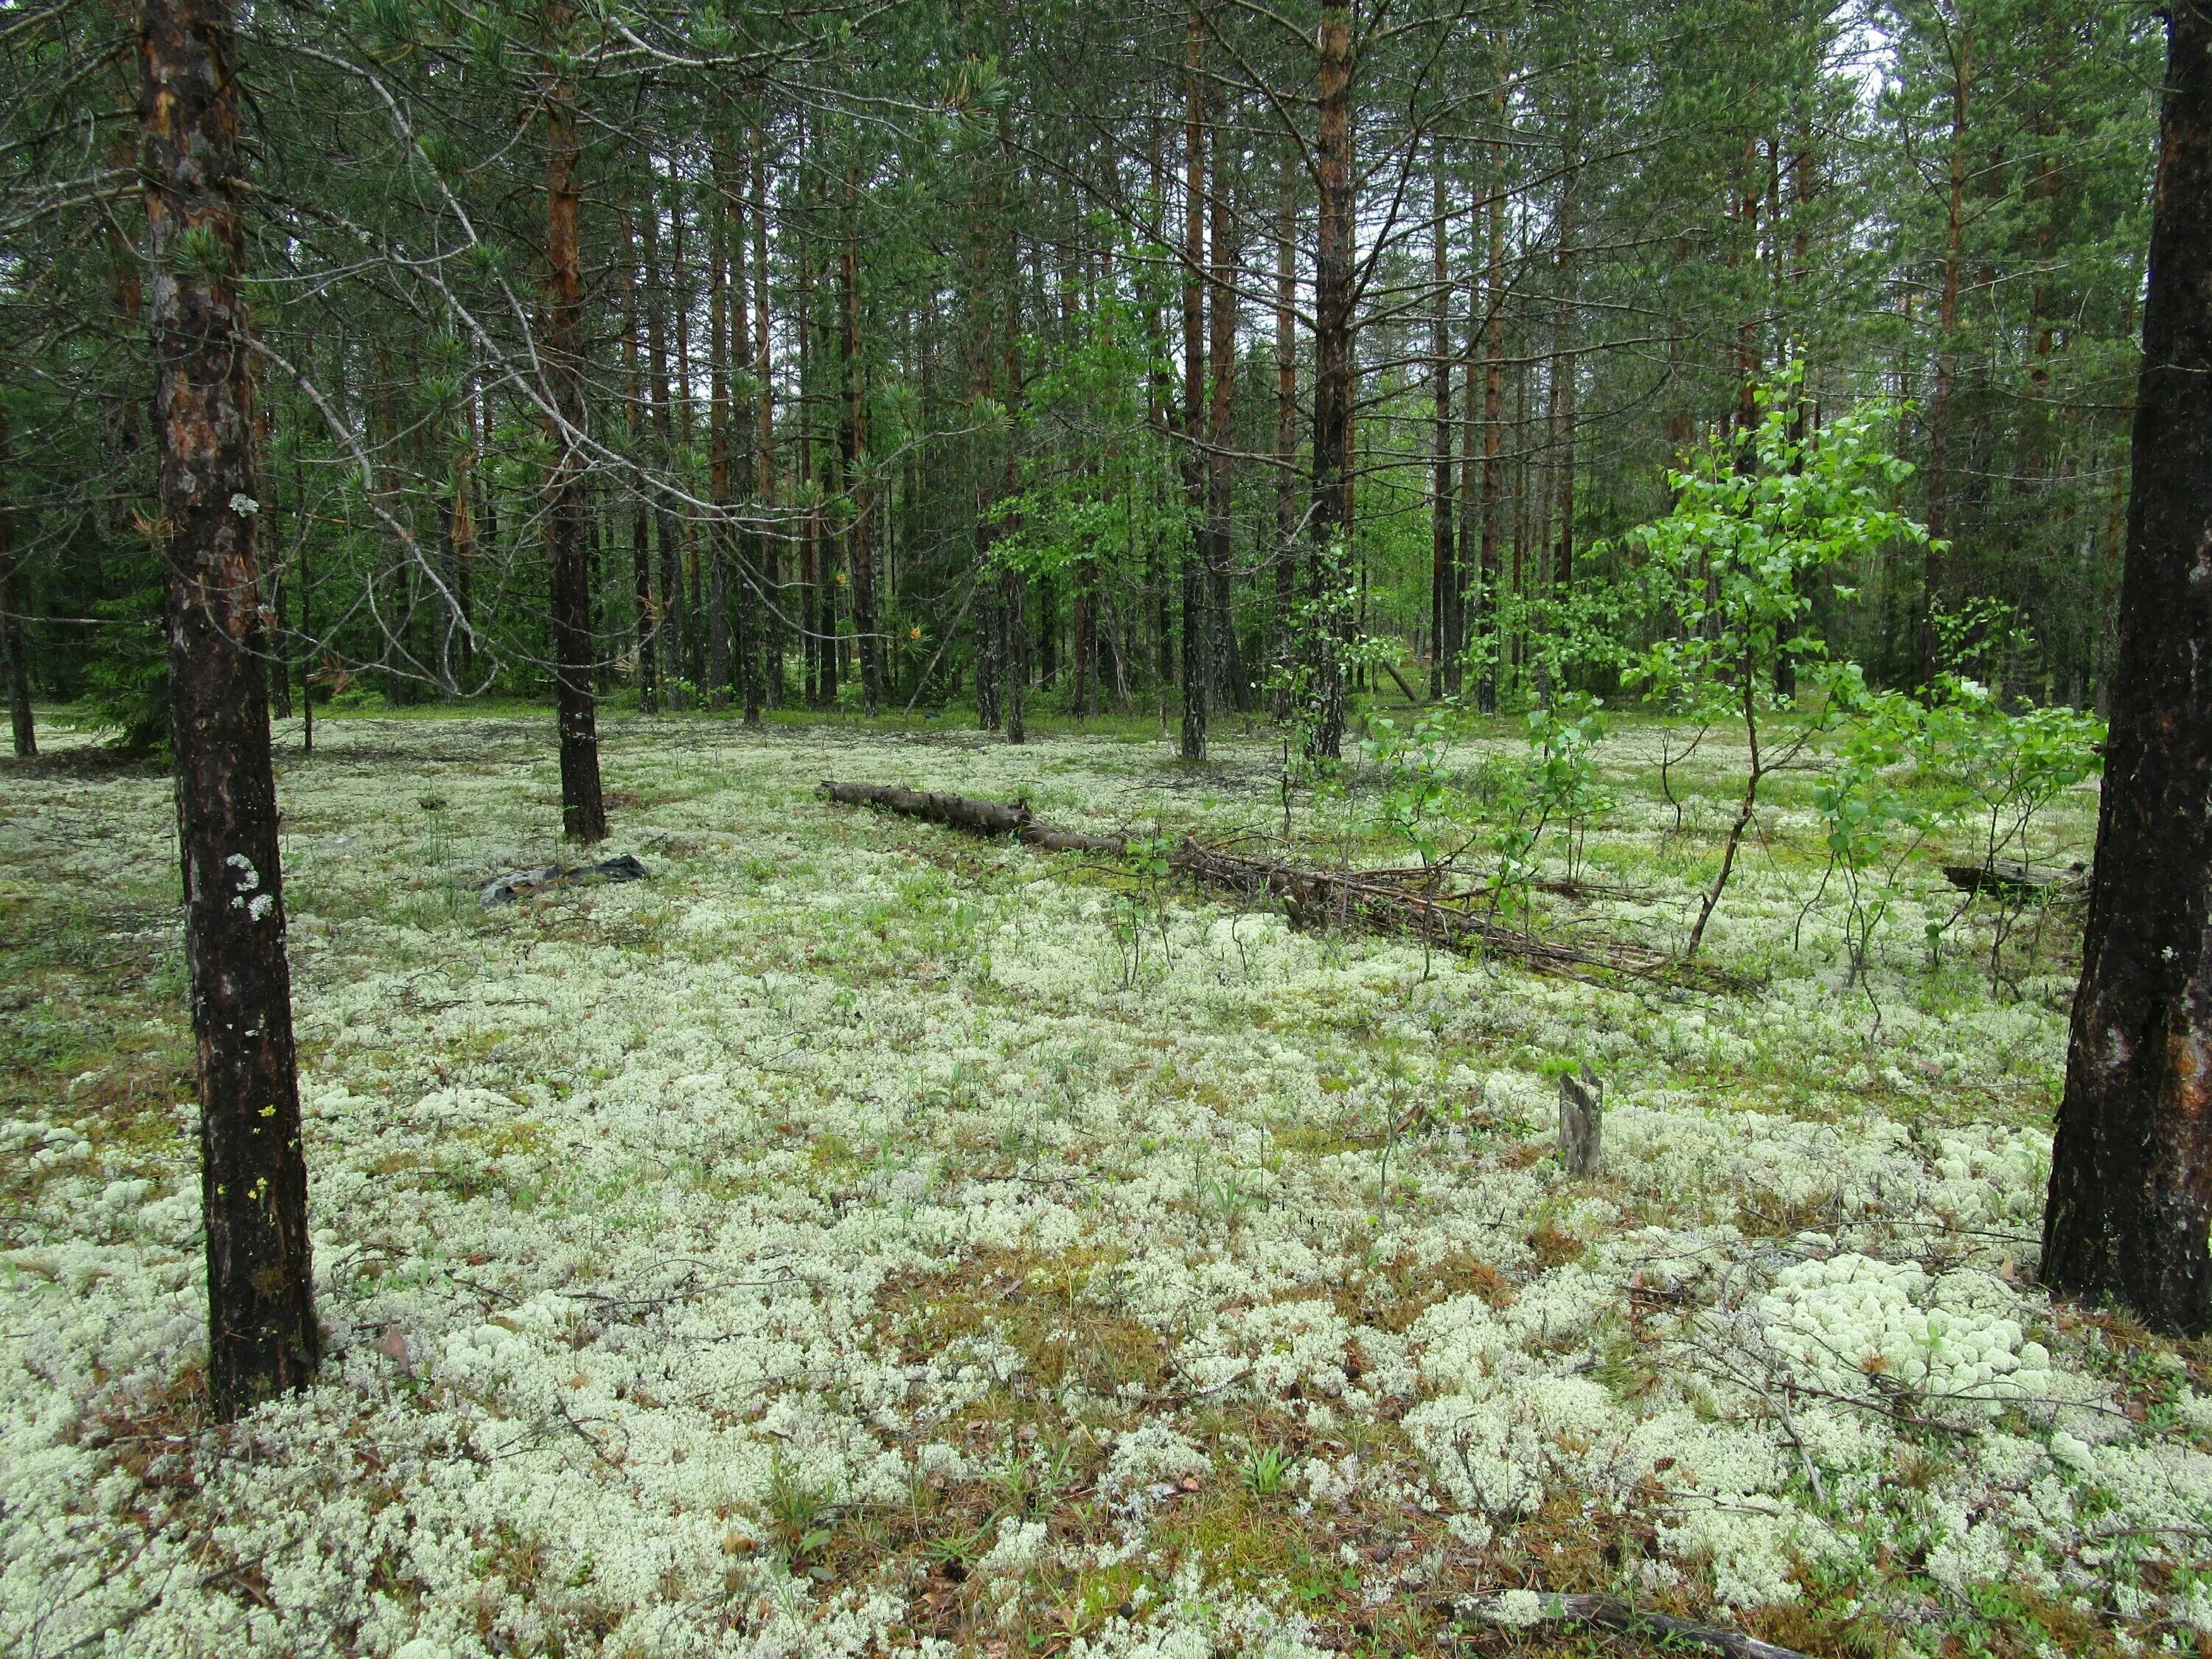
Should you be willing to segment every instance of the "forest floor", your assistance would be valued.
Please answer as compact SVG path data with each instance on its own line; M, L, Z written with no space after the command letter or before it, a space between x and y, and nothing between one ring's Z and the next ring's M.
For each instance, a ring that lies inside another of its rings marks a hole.
M513 717L320 720L313 760L279 727L286 878L325 1369L316 1388L221 1434L205 1422L195 1132L167 775L54 731L48 759L0 772L0 1642L7 1655L862 1655L1627 1654L1656 1644L1546 1619L1548 1592L1602 1592L1824 1656L2212 1653L2212 1352L2047 1301L2033 1279L2077 919L2028 915L1992 989L1987 903L1953 924L1931 965L1923 924L1957 908L1932 847L1908 859L1861 978L1802 775L1779 780L1707 942L1739 994L1569 982L1391 939L1309 932L1081 854L1049 855L817 799L823 776L1029 799L1042 818L1081 830L1281 831L1274 745L1256 733L1186 771L1151 733L1050 733L1018 750L951 727L611 720L603 732L615 839L652 878L483 907L479 883L560 855L550 720ZM1711 740L1659 790L1660 726L1623 722L1600 753L1611 807L1589 837L1590 896L1542 899L1537 928L1679 946L1733 804L1741 753ZM1605 1169L1571 1180L1555 1154L1556 1074L1585 1064L1605 1080ZM1295 805L1302 856L1403 860L1357 825L1351 805ZM2061 802L2050 848L2086 857L2094 796ZM1520 747L1505 723L1462 765Z

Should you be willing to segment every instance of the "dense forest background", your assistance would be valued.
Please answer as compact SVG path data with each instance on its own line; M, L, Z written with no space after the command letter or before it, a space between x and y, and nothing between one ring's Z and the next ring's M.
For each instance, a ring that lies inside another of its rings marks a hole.
M962 708L1018 738L1026 717L1182 711L1261 713L1288 708L1303 629L1338 638L1352 682L1512 707L1560 677L1610 694L1617 657L1672 623L1632 601L1625 530L1668 509L1668 466L1695 442L1755 423L1754 386L1778 385L1796 433L1883 403L1932 551L1894 546L1821 575L1811 628L1887 685L1971 673L2010 701L2101 706L2111 656L2160 54L2148 10L2068 0L1297 4L674 6L378 0L253 5L240 18L263 477L256 499L283 714L295 698L540 696L553 681L552 545L567 523L585 544L595 690L650 707ZM9 652L39 700L90 702L128 738L158 739L166 717L135 65L127 7L65 0L1 9L0 560Z

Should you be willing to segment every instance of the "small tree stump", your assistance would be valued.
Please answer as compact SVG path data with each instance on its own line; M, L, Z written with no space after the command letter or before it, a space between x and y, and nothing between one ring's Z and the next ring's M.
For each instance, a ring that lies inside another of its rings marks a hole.
M1585 1067L1580 1078L1571 1073L1561 1074L1559 1092L1559 1138L1561 1161L1569 1175L1582 1179L1597 1175L1601 1170L1601 1144L1602 1084Z

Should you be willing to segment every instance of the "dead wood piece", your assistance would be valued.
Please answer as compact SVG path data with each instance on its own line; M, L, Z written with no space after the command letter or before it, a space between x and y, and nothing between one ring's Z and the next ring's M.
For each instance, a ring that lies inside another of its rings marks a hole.
M1951 884L1971 894L1988 893L2002 897L2031 897L2052 895L2077 887L2087 888L2087 867L2078 860L2065 867L2049 866L2039 868L2014 860L1996 860L1981 866L1942 866L1942 873Z
M1586 1067L1581 1078L1565 1073L1560 1076L1559 1138L1562 1164L1570 1176L1578 1178L1592 1177L1601 1172L1601 1138L1602 1085Z
M1296 927L1336 927L1414 937L1449 949L1517 960L1540 972L1598 983L1624 975L1689 988L1717 991L1741 988L1731 975L1632 941L1613 940L1588 945L1541 939L1498 922L1476 908L1476 900L1444 893L1438 883L1411 880L1409 871L1319 870L1249 855L1186 836L1170 854L1170 867L1198 885L1235 895L1248 903L1278 903ZM1036 822L1026 802L1000 803L898 787L824 780L821 787L825 798L848 805L868 805L986 835L1009 835L1047 850L1081 850L1125 855L1123 839L1058 830Z
M1736 1659L1811 1659L1808 1655L1721 1627L1700 1625L1667 1614L1642 1610L1615 1598L1589 1595L1543 1595L1546 1618L1586 1624L1626 1635L1696 1646Z
M1351 928L1413 936L1448 948L1517 960L1539 971L1595 983L1619 974L1709 991L1740 988L1728 975L1632 941L1609 940L1589 946L1538 937L1497 922L1468 902L1359 870L1322 871L1255 858L1185 839L1171 855L1172 866L1200 884L1239 895L1249 902L1273 897L1297 927Z
M590 866L570 867L556 865L502 874L481 889L480 902L487 906L511 902L544 891L568 886L606 882L625 882L648 878L649 872L634 854L623 854Z
M1036 822L1026 802L1003 803L902 787L823 780L821 787L826 798L847 805L868 805L987 836L1011 835L1030 845L1053 851L1094 851L1121 855L1127 844L1121 837L1095 836L1055 829Z
M1613 899L1649 903L1653 895L1643 890L1558 878L1530 876L1523 878L1521 884L1547 895L1583 902L1598 899ZM1374 867L1358 872L1363 877L1401 885L1442 891L1449 879L1462 873L1449 860L1432 865ZM1473 885L1454 889L1453 896L1487 896L1499 890L1497 877L1469 872Z

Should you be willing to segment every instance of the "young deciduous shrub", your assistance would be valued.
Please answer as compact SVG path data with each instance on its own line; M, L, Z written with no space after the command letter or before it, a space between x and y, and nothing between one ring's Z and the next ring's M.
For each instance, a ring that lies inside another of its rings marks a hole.
M1798 697L1800 678L1816 692L1833 673L1824 643L1810 626L1810 578L1837 563L1856 563L1888 545L1926 546L1927 530L1887 504L1911 468L1883 444L1894 413L1878 406L1836 420L1811 437L1794 434L1795 372L1759 391L1759 423L1751 433L1711 438L1668 477L1677 498L1673 511L1623 538L1639 562L1649 601L1670 628L1625 675L1656 702L1704 722L1740 722L1749 755L1741 801L1686 946L1693 956L1726 888L1765 776L1797 759L1826 719L1826 696ZM1785 723L1778 741L1771 726Z

